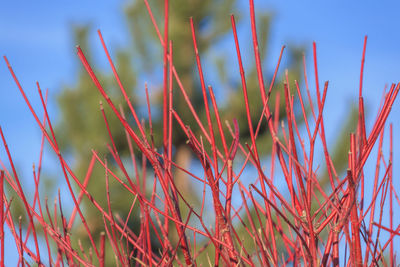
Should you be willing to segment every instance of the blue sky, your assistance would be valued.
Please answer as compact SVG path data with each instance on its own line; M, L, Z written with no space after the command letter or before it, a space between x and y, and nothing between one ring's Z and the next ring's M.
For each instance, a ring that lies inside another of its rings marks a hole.
M371 115L376 113L384 86L400 80L400 69L399 28L398 12L400 5L399 1L301 1L287 0L285 1L255 1L257 8L269 10L273 15L270 49L272 59L271 66L275 64L280 48L283 44L297 44L306 46L309 77L313 77L311 61L312 41L317 41L320 83L329 79L330 84L325 112L329 139L334 140L335 132L351 102L357 97L363 38L368 34L368 40L364 80L364 95ZM127 39L127 28L121 15L122 7L127 1L42 1L3 1L0 5L0 54L7 56L22 84L33 101L34 106L39 107L39 101L34 82L39 81L42 86L50 90L50 107L53 117L57 115L56 96L63 84L73 84L77 63L74 44L71 35L71 25L90 22L94 29L100 28L110 46L124 45ZM0 123L21 173L24 177L31 177L32 162L36 162L40 143L40 132L22 99L11 77L3 60L0 61ZM388 118L393 122L395 136L399 135L400 124L398 118L400 114L399 101L396 100L392 115ZM239 1L238 8L247 12L247 1ZM0 158L7 163L3 149L0 149ZM399 144L395 138L394 146L398 148ZM399 153L395 151L395 157L400 158ZM243 27L250 26L247 21ZM395 168L395 174L400 172Z

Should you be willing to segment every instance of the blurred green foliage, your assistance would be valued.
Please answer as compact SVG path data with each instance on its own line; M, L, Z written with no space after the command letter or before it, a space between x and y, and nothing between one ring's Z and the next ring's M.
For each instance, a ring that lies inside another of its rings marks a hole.
M215 46L218 41L232 38L229 14L234 12L237 18L245 16L245 11L237 10L237 3L233 0L175 0L170 3L170 18L169 37L173 42L173 62L182 83L202 121L206 123L204 106L195 59L192 39L189 24L189 17L193 17L198 41L200 57L206 57L212 49L222 49ZM120 173L106 146L110 141L99 107L99 102L102 98L85 70L79 65L75 84L64 87L58 98L61 115L56 131L64 154L71 156L77 176L83 181L92 155L91 148L109 160L109 168ZM112 56L123 84L135 108L139 110L146 108L144 98L144 84L138 84L139 77L162 77L162 49L143 1L134 1L125 7L125 16L132 42L125 47L113 51ZM229 64L230 57L236 58L232 40L231 54L221 53L210 62L217 70L218 83L228 88L229 93L219 105L222 119L230 121L234 118L239 122L241 143L249 142L250 135L247 124L238 66ZM92 29L86 25L74 28L75 43L80 45L104 87L115 103L119 104L128 115L128 109L111 72L106 72L96 69L95 59L88 36ZM251 106L253 126L257 126L262 107L253 57L244 57L248 92ZM154 113L153 120L156 147L161 151L162 131L162 89L161 78L157 81L149 80L150 99ZM119 214L122 218L126 218L134 198L110 178L110 190L113 212ZM186 145L187 138L176 123L173 130L174 159L179 166L189 169L193 159ZM257 13L259 41L262 61L264 66L267 60L276 59L277 55L269 55L268 50L271 17L268 13L261 11ZM293 83L291 90L294 93L294 80L301 81L302 71L302 48L289 48L285 54L286 60L281 69L288 69L290 83ZM118 120L106 105L103 106L120 156L128 160L129 153L125 133ZM87 189L102 206L106 207L106 194L104 169L97 163ZM198 135L202 134L177 86L174 82L174 108L184 122ZM182 194L189 202L199 204L201 193L194 190L188 177L182 172L175 170L175 181ZM100 213L90 205L90 201L84 200L83 207L94 236L98 236L104 228ZM269 155L272 143L264 120L257 143L261 154L265 156ZM285 79L282 74L277 80L271 96L274 100L277 92L281 92L281 119L285 116L283 90L283 83ZM151 3L151 7L160 29L163 30L163 3ZM138 234L139 210L136 206L129 222L130 228ZM128 168L132 179L146 180L150 183L153 179L150 169L147 177L135 177L132 167ZM347 132L354 124L353 118L338 142L347 142ZM343 151L337 151L334 162L344 162ZM89 244L84 232L78 227L77 233L81 233L81 239L84 244ZM265 73L267 88L272 77L272 73ZM114 263L114 258L110 256L106 258L109 266ZM148 128L148 116L143 114L144 125ZM157 251L160 247L154 238L153 250ZM238 74L232 82L228 75L233 72ZM346 149L348 145L341 143L334 147ZM270 108L274 110L275 101L269 102ZM203 63L206 77L209 68ZM241 48L252 46L249 41ZM135 148L137 159L142 157ZM128 120L134 125L133 119L127 115ZM225 137L230 137L229 131L226 129ZM187 213L181 204L183 215ZM113 253L109 247L108 255ZM200 258L206 262L206 256ZM205 254L214 252L206 250Z

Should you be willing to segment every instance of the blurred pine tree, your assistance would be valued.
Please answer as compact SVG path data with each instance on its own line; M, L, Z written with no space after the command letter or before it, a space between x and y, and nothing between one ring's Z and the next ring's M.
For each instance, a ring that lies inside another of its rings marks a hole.
M231 38L231 26L229 16L239 4L234 0L175 0L170 3L170 17L169 38L173 41L174 65L189 96L196 110L204 122L206 117L195 60L193 45L189 24L189 16L194 18L200 57L207 56L218 41ZM91 149L94 149L101 155L107 158L111 169L116 170L115 165L105 144L110 142L99 107L99 102L102 98L84 69L80 65L75 84L64 88L58 98L61 115L56 131L64 153L71 156L77 176L83 180L92 155ZM123 84L138 111L146 107L137 99L143 99L144 85L138 83L139 77L162 77L162 48L159 42L143 1L134 1L125 8L125 15L130 32L132 43L126 48L117 50L112 56ZM228 72L238 72L237 65L229 65L229 54L221 53L213 59L213 65L217 67L218 83L229 88L229 93L220 104L221 119L231 121L234 117L239 121L241 142L250 143L239 73L232 82ZM257 125L262 108L253 56L245 59L247 84L251 105L253 125ZM160 115L162 108L161 82L149 80L151 92L151 103L155 112L153 117L154 135L156 147L162 152L161 146L162 138L162 119ZM175 163L188 170L193 159L186 144L187 138L176 124L173 135L174 155ZM119 213L122 218L126 218L134 196L129 196L110 178L110 193L113 199L112 206L114 213ZM126 159L130 155L125 134L118 120L105 106L105 110L119 154ZM288 69L290 83L301 79L302 73L302 52L300 48L292 48L285 53L286 65L280 67ZM268 55L269 30L271 16L267 13L260 11L257 15L259 37L262 62L266 62ZM104 168L98 165L94 171L87 190L106 208ZM196 191L185 173L175 169L174 179L183 196L195 206L202 202L198 198L201 193ZM196 133L200 134L195 122L180 91L174 85L174 108L184 121ZM127 111L127 105L123 98L111 73L95 70L107 91L113 98L114 103L120 103L123 109ZM91 54L91 47L88 40L89 26L83 26L74 28L75 43L81 46L89 60L96 60L95 55ZM87 220L95 236L104 229L100 214L86 199L84 206ZM258 138L259 152L268 155L272 144L265 122ZM163 3L150 5L159 26L163 23ZM132 230L139 233L139 209L135 208L128 224ZM280 91L283 97L283 76L276 83L270 99L275 99L276 92ZM284 99L281 96L281 116L285 116ZM114 263L113 257L108 256L107 261L110 266ZM148 119L147 114L141 114L147 127ZM155 252L160 248L157 244L157 240L153 239ZM136 180L133 169L129 169L132 180ZM82 231L82 242L89 244ZM270 101L270 109L274 110L274 101ZM188 211L182 209L184 219ZM349 138L339 138L340 143ZM226 128L226 137L231 136ZM272 72L265 77L272 78ZM114 253L109 247L109 255ZM339 143L336 147L345 147ZM338 159L343 158L341 154Z

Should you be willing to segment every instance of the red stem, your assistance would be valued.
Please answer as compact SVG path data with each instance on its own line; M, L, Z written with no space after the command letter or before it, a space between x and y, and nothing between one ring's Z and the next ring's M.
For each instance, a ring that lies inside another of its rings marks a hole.
M4 231L4 196L5 198L4 191L4 171L2 170L0 170L0 225L1 223L0 232L1 247L0 262L0 266L3 267L4 267L4 242L5 238Z
M0 133L10 164L13 171L14 177L18 187L19 195L21 198L23 202L28 215L30 224L34 237L35 248L36 248L37 261L36 263L40 265L41 263L39 249L36 231L34 226L33 219L32 215L30 211L30 207L27 201L18 176L8 147L7 143L3 134L2 128L0 126ZM21 244L22 242L22 235L21 237Z
M390 168L389 175L389 191L390 189L389 198L389 208L390 226L390 230L393 231L393 168ZM390 148L389 164L393 164L393 131L392 122L390 125L390 144L389 148ZM394 266L393 260L394 258L394 251L393 240L391 240L390 245L390 266Z
M100 259L99 263L100 267L104 267L105 265L105 252L106 254L105 247L105 234L106 233L102 232L100 234Z

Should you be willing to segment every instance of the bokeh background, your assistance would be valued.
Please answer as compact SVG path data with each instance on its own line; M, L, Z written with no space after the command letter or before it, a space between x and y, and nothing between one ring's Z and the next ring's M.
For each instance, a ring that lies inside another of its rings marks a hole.
M357 100L362 50L364 37L368 34L368 41L364 74L364 95L367 108L367 125L371 126L379 105L384 87L400 80L400 42L398 13L400 2L394 1L385 3L374 1L330 1L332 2L288 0L284 1L255 1L258 11L268 11L271 15L271 20L268 50L270 57L264 64L266 69L272 71L283 44L304 47L311 87L314 88L312 64L312 41L317 42L320 83L330 80L325 113L325 122L329 142L333 142L353 103ZM55 1L1 1L0 6L0 54L7 56L34 106L40 108L40 100L36 92L35 82L39 81L42 87L49 89L49 108L51 116L55 122L60 116L56 99L66 85L73 84L76 79L79 64L76 54L72 27L91 24L90 43L99 66L106 66L95 29L100 29L111 50L126 46L130 39L127 22L124 18L123 9L131 1ZM17 89L4 61L0 61L0 124L6 136L21 177L26 180L26 184L32 183L32 163L37 161L40 142L40 131ZM399 176L400 154L398 138L400 131L400 104L397 99L389 119L394 127L394 178ZM231 13L241 12L244 16L240 26L244 35L249 34L250 24L248 20L248 2L239 0L233 11L227 11L226 21ZM6 238L7 265L13 266L17 263L16 245ZM228 33L220 45L234 52L232 35ZM56 159L50 156L46 156L45 168L50 174L55 168ZM0 157L2 161L7 162L4 151L0 148ZM399 188L398 178L395 185ZM387 153L387 143L384 147ZM259 26L258 31L264 30ZM223 97L219 92L219 99Z

